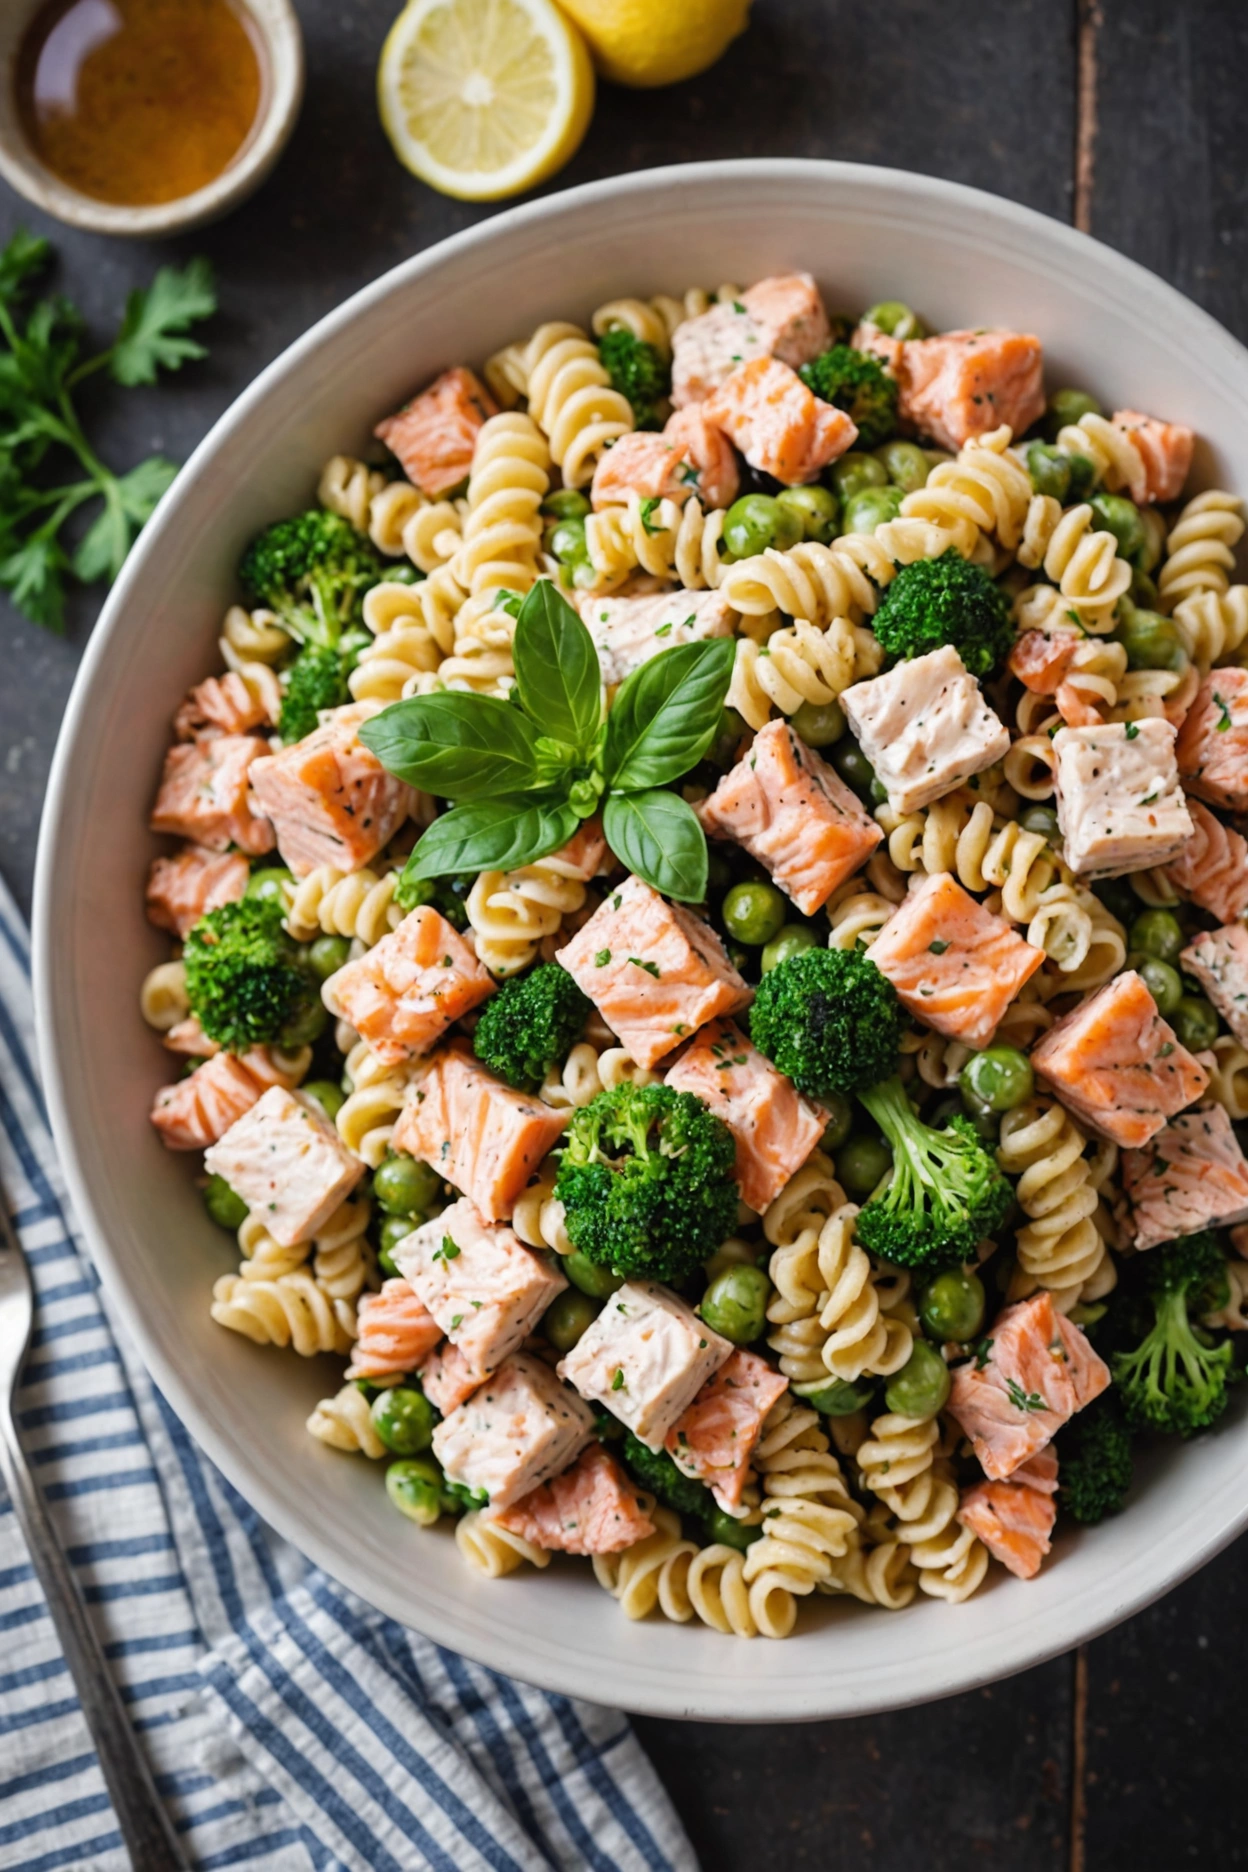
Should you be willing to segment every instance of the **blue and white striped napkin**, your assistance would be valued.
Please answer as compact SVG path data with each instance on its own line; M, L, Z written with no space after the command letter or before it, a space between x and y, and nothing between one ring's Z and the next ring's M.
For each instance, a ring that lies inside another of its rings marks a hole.
M625 1872L697 1872L692 1848L624 1716L530 1688L463 1660L375 1612L309 1565L264 1525L203 1456L155 1389L111 1311L69 1213L36 1079L27 933L0 882L0 1163L38 1291L34 1339L18 1401L18 1427L165 1798L195 1866L275 1872L550 1872L550 1867ZM128 1863L82 1715L10 1504L0 1495L0 1865L8 1872L122 1872Z

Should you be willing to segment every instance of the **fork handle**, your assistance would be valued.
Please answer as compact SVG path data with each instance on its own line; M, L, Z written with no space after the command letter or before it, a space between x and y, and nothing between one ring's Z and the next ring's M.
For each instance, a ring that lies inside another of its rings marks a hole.
M16 1435L11 1412L0 1399L0 1472L23 1533L86 1718L127 1851L137 1872L186 1872L187 1862L154 1785L129 1716L106 1661L67 1560Z

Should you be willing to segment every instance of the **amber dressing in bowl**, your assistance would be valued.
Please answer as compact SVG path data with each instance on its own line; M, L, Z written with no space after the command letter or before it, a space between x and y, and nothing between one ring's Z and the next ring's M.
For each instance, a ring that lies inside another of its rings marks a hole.
M43 164L66 184L86 195L115 205L138 206L177 201L203 188L226 170L245 146L259 114L266 83L260 47L246 14L228 0L45 0L21 42L15 72L17 109L28 140Z

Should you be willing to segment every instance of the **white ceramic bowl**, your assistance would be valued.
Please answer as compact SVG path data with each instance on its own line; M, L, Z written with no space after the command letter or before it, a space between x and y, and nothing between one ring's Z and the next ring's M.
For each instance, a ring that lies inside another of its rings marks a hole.
M168 1063L136 1012L140 980L166 944L143 920L141 887L153 846L144 828L176 700L215 663L215 638L240 548L259 525L310 500L325 456L363 446L373 422L441 368L483 356L548 317L583 319L605 297L807 268L835 307L900 296L937 327L1001 323L1043 335L1050 384L1084 383L1110 405L1136 405L1192 424L1205 440L1198 469L1248 493L1248 355L1212 320L1137 266L1050 219L965 188L891 171L837 164L751 161L637 173L516 209L408 261L329 316L264 372L199 447L134 551L91 642L62 729L42 833L36 912L37 982L43 1065L54 1125L79 1213L106 1281L159 1385L204 1448L259 1511L330 1573L392 1616L487 1664L549 1687L649 1713L776 1721L865 1712L943 1696L1056 1655L1143 1606L1213 1555L1248 1520L1248 1431L1237 1408L1223 1434L1167 1454L1142 1479L1127 1513L1098 1529L1064 1535L1037 1582L1002 1577L961 1607L921 1599L897 1615L821 1601L806 1632L783 1644L733 1642L701 1627L627 1622L581 1562L491 1583L466 1571L447 1532L423 1533L389 1509L374 1465L318 1447L302 1428L311 1403L335 1383L334 1368L254 1346L209 1322L209 1285L230 1263L230 1244L203 1215L187 1161L165 1153L146 1120L151 1094Z

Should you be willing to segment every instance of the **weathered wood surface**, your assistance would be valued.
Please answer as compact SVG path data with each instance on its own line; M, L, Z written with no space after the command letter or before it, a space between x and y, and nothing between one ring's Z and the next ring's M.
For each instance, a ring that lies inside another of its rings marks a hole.
M587 144L556 186L653 164L753 154L826 156L898 165L986 187L1082 225L1174 281L1242 336L1248 336L1248 207L1242 101L1248 76L1248 10L1233 0L1021 0L990 15L962 0L898 0L888 8L833 5L827 0L755 0L753 28L712 73L674 90L640 95L604 88ZM1151 1611L1073 1657L945 1704L870 1720L784 1729L645 1722L639 1726L711 1872L779 1865L874 1872L975 1865L1029 1872L1148 1866L1204 1856L1235 1864L1244 1854L1237 1823L1246 1547L1240 1545ZM131 288L161 262L206 250L217 267L224 310L212 329L212 358L160 392L101 392L90 413L106 457L124 466L156 447L180 460L256 371L325 310L394 262L484 214L426 191L394 164L376 120L372 90L376 51L398 0L301 0L309 57L309 95L293 145L269 186L229 222L189 240L142 249L71 234L0 191L0 239L20 220L51 234L62 257L64 284L103 331ZM0 608L0 871L27 900L38 816L56 728L97 604L84 593L74 601L68 637L57 642Z

